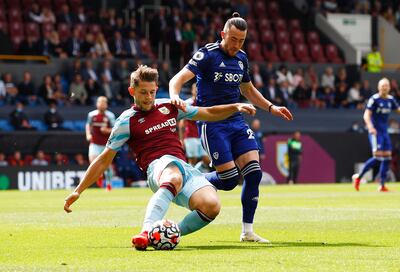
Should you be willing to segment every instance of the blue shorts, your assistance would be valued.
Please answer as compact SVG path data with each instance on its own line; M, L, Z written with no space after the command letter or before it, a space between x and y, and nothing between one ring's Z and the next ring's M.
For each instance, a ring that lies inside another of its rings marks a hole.
M379 132L378 130L377 135L375 135L369 134L369 138L372 150L372 152L379 151L391 151L392 149L391 140L389 134L386 132Z
M217 166L232 161L238 158L239 156L252 150L259 150L253 131L249 127L243 119L236 118L233 120L227 120L219 122L203 123L201 126L201 138L202 144L209 156L214 166Z
M184 138L184 143L186 155L189 158L200 158L206 154L201 144L200 138L186 138L185 140Z
M159 188L158 180L162 173L164 169L168 166L172 164L176 165L182 173L183 181L182 189L176 196L173 200L173 202L180 206L190 209L189 204L189 200L193 193L202 188L208 186L213 186L205 177L200 171L194 168L189 164L182 160L174 156L170 155L165 155L160 158L152 162L149 166L147 170L147 174L148 178L147 181L150 188L155 193Z
M98 156L102 153L105 148L105 146L92 143L91 142L89 146L89 150L88 154L89 158L93 156L97 157Z

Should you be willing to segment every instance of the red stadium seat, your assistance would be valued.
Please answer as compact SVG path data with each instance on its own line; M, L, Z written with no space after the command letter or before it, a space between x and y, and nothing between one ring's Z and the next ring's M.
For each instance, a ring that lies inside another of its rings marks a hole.
M255 29L256 27L256 23L254 19L252 18L247 18L246 20L248 28L249 29Z
M265 30L271 30L271 24L270 20L267 19L267 18L263 18L259 20L259 29L261 32Z
M257 30L255 29L253 29L249 28L247 32L247 38L249 41L258 42L259 42L259 35Z
M339 56L339 54L337 48L334 44L327 44L325 48L326 56L328 60L328 62L341 64L342 63L343 63L342 59Z
M315 31L309 31L307 34L307 41L309 45L315 44L319 44L320 43L319 34Z
M311 62L311 58L310 58L307 45L303 43L299 43L294 45L295 51L295 55L298 61L304 63L309 63Z
M83 38L85 37L87 26L86 24L76 24L72 27L74 27L74 29L78 29L80 33L80 37Z
M42 33L48 32L52 32L55 29L54 24L48 23L44 24L42 24Z
M296 61L293 55L293 53L292 46L288 43L284 43L279 46L279 54L282 61L287 62L294 62Z
M267 48L267 46L264 46L263 49L263 55L265 59L271 62L280 62L280 59L277 53L276 48L274 45L271 49Z
M7 21L7 18L6 13L4 9L5 8L0 7L0 21Z
M295 32L290 32L292 33L291 36L292 41L293 45L299 44L303 44L305 42L303 32L301 31L293 31Z
M257 42L249 42L247 48L247 52L250 60L255 61L264 61L263 57L261 53L261 47L259 43Z
M82 1L80 0L69 0L69 2L71 9L72 12L77 12L77 11L79 7L80 6L82 5Z
M65 41L70 37L70 28L68 24L64 23L60 23L57 28L60 39L60 40L64 42Z
M18 8L13 8L9 9L8 14L9 23L11 24L17 22L22 22L22 17L21 12L18 6Z
M24 165L31 165L32 162L34 158L32 155L26 155L24 158Z
M259 18L262 17L266 17L266 9L264 1L259 0L255 2L254 7L254 11L255 15Z
M150 58L154 60L155 58L155 56L151 48L149 41L146 39L141 39L140 42L140 47L142 52Z
M61 12L63 5L67 4L68 6L67 0L54 0L53 3L54 1L54 6L55 10L54 10L56 14L59 14Z
M276 40L278 44L287 43L289 43L290 42L289 37L289 33L285 31L277 31L276 34Z
M289 30L293 32L294 31L301 31L301 25L299 20L297 19L291 19L289 22Z
M33 36L36 41L40 38L40 32L39 27L37 23L30 22L25 24L25 33L30 36Z
M18 0L6 0L8 8L11 9L15 8L16 9L20 9L20 1Z
M51 10L52 4L51 0L37 0L37 3L41 8L46 7L50 8Z
M35 3L35 0L22 0L22 7L25 13L26 12L27 12L31 10L33 3Z
M24 36L22 35L14 35L16 36L11 36L11 40L13 44L14 48L17 51L18 50L20 45L24 39Z
M8 25L6 21L0 21L0 30L1 30L6 34L8 34L9 30L8 32Z
M277 32L280 31L287 31L287 25L285 20L281 18L277 19L274 22L275 31Z
M273 31L269 30L264 30L261 34L261 41L264 43L272 43L274 42L274 38Z
M98 24L90 24L88 27L90 32L94 34L96 34L100 32L101 32L101 26Z
M273 20L274 20L280 17L279 6L277 2L275 1L273 1L268 3L268 9L267 7L268 12L268 16Z
M4 0L0 0L0 9L5 10L6 4L5 4Z
M326 63L326 58L325 58L321 44L317 43L319 44L311 44L310 47L310 53L311 57L314 62L322 63Z
M11 24L9 24L9 32L11 36L24 36L24 34L23 23L19 22L15 22Z

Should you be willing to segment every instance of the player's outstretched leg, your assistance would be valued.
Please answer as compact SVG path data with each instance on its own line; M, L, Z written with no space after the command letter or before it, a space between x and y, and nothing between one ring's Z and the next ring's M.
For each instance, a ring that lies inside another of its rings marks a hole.
M208 173L205 174L207 180L219 190L229 191L232 190L238 185L239 181L239 176L238 169L235 167L228 170L219 172L215 171Z
M155 194L151 198L147 207L144 221L142 230L140 234L133 236L132 241L133 246L138 250L145 250L148 245L148 237L147 235L153 223L159 220L163 219L168 209L170 204L177 193L175 188L172 183L167 182L162 184Z
M258 161L254 160L249 162L245 165L241 171L244 178L241 199L243 212L243 216L242 220L243 224L242 231L240 238L240 241L245 242L250 242L269 243L268 239L265 239L254 233L253 228L253 222L256 209L258 204L259 190L259 186L262 176L262 172Z
M380 162L376 157L372 157L366 161L364 165L364 166L359 174L354 174L352 177L353 185L356 190L359 191L361 180L363 176L368 170L372 168Z
M379 171L380 181L380 185L378 189L381 192L387 192L389 191L385 185L385 182L387 177L387 173L389 169L391 158L384 158L382 162L381 163Z
M181 236L187 235L196 231L206 226L216 218L219 213L220 209L220 204L219 199L214 188L210 186L206 186L201 188L194 192L190 198L189 203L190 208L192 212L185 216L183 220L178 224L181 231Z

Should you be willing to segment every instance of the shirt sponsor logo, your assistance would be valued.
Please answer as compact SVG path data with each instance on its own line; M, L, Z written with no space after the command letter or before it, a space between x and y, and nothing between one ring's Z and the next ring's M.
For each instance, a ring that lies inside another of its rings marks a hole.
M215 72L214 75L214 82L216 82L223 78L225 82L237 82L237 83L242 81L243 76L242 74L226 73L225 74L221 72Z
M145 132L147 135L151 133L159 130L165 127L173 127L169 129L172 131L176 131L176 120L175 118L171 118L164 122L158 124L146 129Z
M142 118L138 119L138 121L141 125L145 120L145 118Z

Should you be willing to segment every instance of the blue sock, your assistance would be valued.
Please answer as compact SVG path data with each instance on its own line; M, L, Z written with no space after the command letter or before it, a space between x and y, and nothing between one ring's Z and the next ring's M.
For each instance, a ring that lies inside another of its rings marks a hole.
M180 229L182 237L183 236L189 234L198 230L204 227L214 220L210 218L205 215L201 212L197 210L193 210L193 211L184 217L184 218L178 225Z
M233 168L225 171L219 172L219 173L215 171L208 173L205 174L206 179L219 190L229 191L233 189L238 185L239 181L239 175L238 171L236 167Z
M258 203L259 189L259 185L261 180L262 174L260 166L257 161L250 161L242 170L242 174L244 178L244 182L243 185L241 198L243 215L242 220L245 223L253 223L255 213Z
M153 223L159 220L163 219L175 195L167 188L159 188L155 194L151 198L147 206L145 217L143 225L142 231L149 231Z
M388 158L384 158L384 159L381 163L379 171L380 181L381 186L384 186L387 177L387 173L389 169L390 163L390 159Z
M374 167L376 164L380 162L380 161L376 159L378 158L372 157L366 161L359 175L359 178L362 178L365 173L370 169Z

